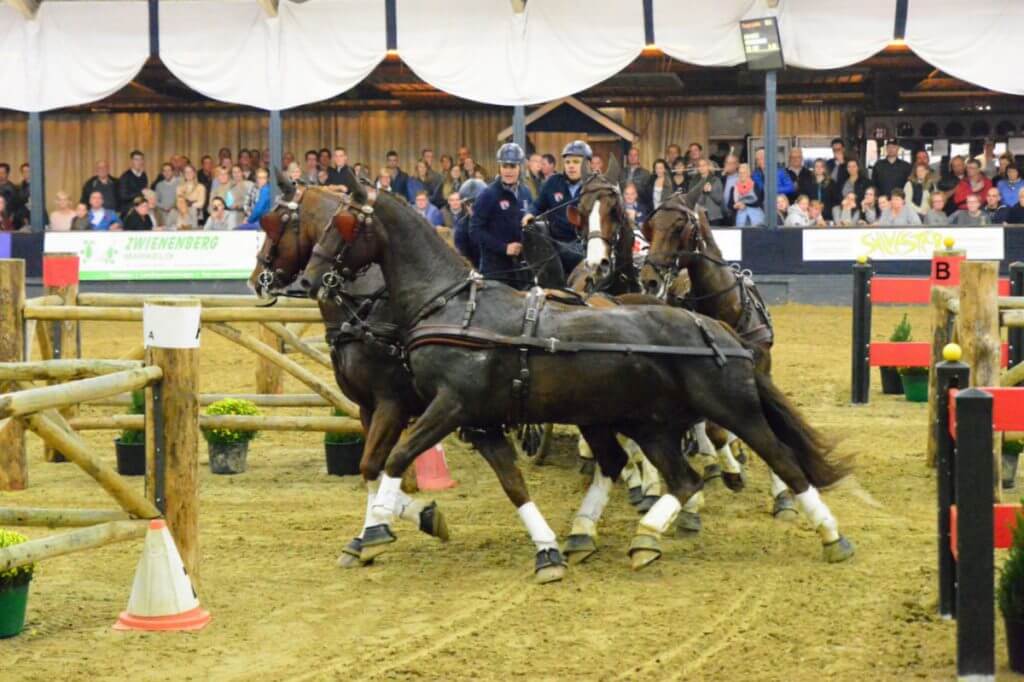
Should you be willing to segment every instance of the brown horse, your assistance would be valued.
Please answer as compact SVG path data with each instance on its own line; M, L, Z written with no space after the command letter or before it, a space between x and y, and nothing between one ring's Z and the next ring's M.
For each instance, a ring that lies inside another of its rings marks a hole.
M684 297L669 300L720 320L731 326L753 352L757 370L767 375L771 373L771 352L774 336L770 315L763 300L749 276L725 261L703 210L693 211L682 194L674 194L649 216L644 228L644 236L651 243L646 262L656 274L654 281L645 281L645 289L659 287L669 296L676 282L684 278L688 281L688 291ZM773 516L787 521L795 518L796 512L792 495L779 478L772 476ZM731 453L728 449L731 435L713 425L708 425L708 435L728 467ZM739 474L726 471L722 476L730 488Z
M354 198L320 240L303 277L312 283L311 295L321 296L326 275L352 276L374 263L381 267L417 391L427 407L390 454L372 512L382 544L388 541L398 482L417 454L458 428L499 429L510 421L577 424L592 447L620 433L636 441L662 474L669 490L642 519L630 550L636 568L660 556L659 539L687 500L702 487L701 477L687 465L679 448L684 431L698 421L709 418L742 436L797 493L797 501L821 535L826 561L842 561L853 554L853 546L839 534L837 522L814 488L835 484L847 469L829 458L827 442L806 422L767 376L754 371L751 355L728 328L704 316L668 306L623 306L601 310L552 302L542 305L535 293L517 292L504 284L478 280L409 206L386 194L370 193L366 199ZM557 551L556 537L532 502L517 507L539 553Z
M585 235L586 247L586 258L575 267L568 277L568 287L582 294L590 295L598 293L614 296L641 292L633 259L634 234L632 221L626 214L622 198L617 187L602 175L594 174L585 179L580 190L578 206L569 206L567 219Z

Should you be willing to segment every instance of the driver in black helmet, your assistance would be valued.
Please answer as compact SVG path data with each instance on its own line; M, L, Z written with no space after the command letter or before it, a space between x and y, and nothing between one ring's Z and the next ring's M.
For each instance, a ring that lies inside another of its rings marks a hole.
M453 225L453 237L456 248L462 256L468 260L474 268L480 269L480 246L470 233L470 221L473 214L473 206L478 196L488 186L481 180L474 177L462 183L458 191L462 206L462 210Z
M566 277L585 258L585 249L576 229L568 220L567 209L569 205L577 205L583 181L589 172L589 162L592 156L591 147L585 142L578 139L566 145L562 152L563 172L554 174L545 181L536 200L523 220L523 225L544 213L549 227L550 235L559 254Z
M523 217L534 199L529 191L519 180L525 153L517 143L506 143L498 150L497 158L500 168L500 177L477 195L470 224L470 238L478 243L480 250L479 270L486 277L501 280L517 288L529 280L525 277L521 277L517 274L521 267Z

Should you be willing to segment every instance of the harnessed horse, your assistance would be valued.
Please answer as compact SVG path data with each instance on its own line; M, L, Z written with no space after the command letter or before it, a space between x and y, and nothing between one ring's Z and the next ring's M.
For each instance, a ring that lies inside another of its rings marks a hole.
M391 452L370 514L386 533L395 509L393 494L402 475L418 453L460 427L499 429L514 414L520 421L577 424L590 444L614 445L616 431L636 441L665 478L669 491L644 516L629 549L635 569L646 565L661 556L659 539L686 500L701 488L702 480L684 461L679 445L684 431L701 418L710 418L733 429L759 452L764 460L798 492L797 502L817 527L827 561L842 561L853 554L853 546L839 534L836 521L813 487L833 484L845 474L845 467L828 459L828 443L806 422L767 377L754 371L752 357L728 328L702 316L669 306L625 306L599 310L544 301L543 292L524 294L499 283L483 282L431 232L407 206L387 194L352 199L320 240L303 277L313 283L311 295L320 296L323 275L332 272L351 278L375 262L381 266L416 389L427 407ZM540 554L558 551L556 537L532 501L517 508ZM623 400L625 387L630 385L629 400Z

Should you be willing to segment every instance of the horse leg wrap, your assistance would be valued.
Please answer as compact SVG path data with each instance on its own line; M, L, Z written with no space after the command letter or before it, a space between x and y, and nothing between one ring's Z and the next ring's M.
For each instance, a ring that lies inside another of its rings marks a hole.
M724 472L729 473L738 474L742 472L742 468L740 464L733 455L731 445L727 444L718 449L718 458Z
M788 489L787 485L772 471L770 474L770 488L772 497L774 498Z
M691 513L698 513L704 505L704 495L703 491L698 491L689 498L686 503L682 506L682 510Z
M798 507L809 519L821 538L823 543L832 543L840 539L836 520L829 509L821 499L819 493L812 485L805 492L795 495L795 500Z
M555 534L549 526L535 503L531 501L521 506L517 510L521 520L528 531L532 540L539 551L558 548Z
M371 516L374 502L379 485L379 481L366 481L367 491L367 497L366 510L363 527L363 532L368 527L375 524ZM362 538L362 530L359 537Z
M596 535L596 524L600 519L606 506L613 483L612 479L596 470L593 480L584 497L579 510L574 518L571 534Z
M642 458L640 465L642 484L644 497L660 497L662 493L660 477L657 470L646 458Z
M391 521L398 504L398 497L400 493L401 478L392 478L385 474L381 474L378 491L370 508L370 525L388 525Z
M594 460L594 455L589 445L581 435L578 439L578 454L580 458L587 460Z
M399 489L396 498L396 506L394 509L394 514L403 520L419 525L420 519L420 513L425 507L424 503L411 497Z
M674 495L667 494L660 497L651 509L645 515L640 522L641 529L656 534L661 534L667 531L680 511L682 506L679 501Z

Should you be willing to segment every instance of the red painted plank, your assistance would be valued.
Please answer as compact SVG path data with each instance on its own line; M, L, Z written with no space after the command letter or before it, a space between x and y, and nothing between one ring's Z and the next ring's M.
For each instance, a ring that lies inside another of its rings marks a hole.
M993 509L993 546L997 549L1008 549L1012 544L1013 535L1018 519L1018 514L1021 510L1021 504L994 504ZM955 559L958 559L958 513L956 505L950 505L950 543L951 551Z
M993 395L993 431L1001 432L1008 431L1024 431L1024 387L981 387L981 390ZM950 433L955 440L956 434L956 415L955 402L957 389L949 389L949 415Z
M928 367L931 363L931 345L926 342L872 342L870 346L869 361L870 366L905 367Z
M43 282L45 286L60 287L79 283L79 259L77 255L67 256L43 255Z
M930 303L932 280L927 278L873 277L871 281L871 303L876 304L885 303L908 304L926 304ZM1009 279L1001 278L998 284L998 293L1002 296L1010 295Z

